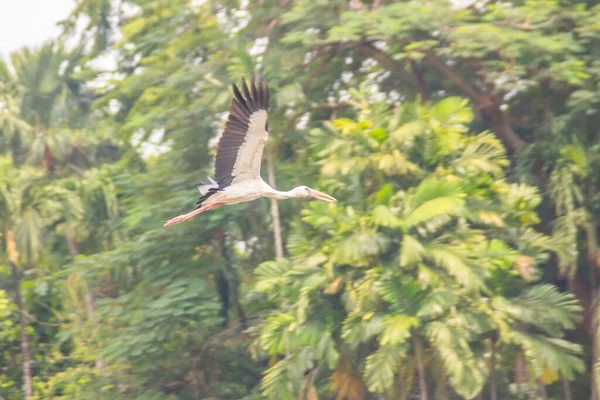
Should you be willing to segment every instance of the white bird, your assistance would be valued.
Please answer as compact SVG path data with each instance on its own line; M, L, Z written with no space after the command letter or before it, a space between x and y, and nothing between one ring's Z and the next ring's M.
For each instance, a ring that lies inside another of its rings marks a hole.
M221 206L251 201L263 197L278 199L301 198L314 198L328 202L336 202L335 198L306 186L299 186L289 191L278 191L269 186L260 176L262 153L268 137L268 115L269 91L267 83L261 75L257 81L251 76L249 87L242 77L241 91L233 84L234 97L231 104L230 113L222 136L219 142L215 163L215 180L209 178L210 183L198 186L201 195L197 203L197 208L192 212L178 216L166 222L164 226L178 224L210 209Z

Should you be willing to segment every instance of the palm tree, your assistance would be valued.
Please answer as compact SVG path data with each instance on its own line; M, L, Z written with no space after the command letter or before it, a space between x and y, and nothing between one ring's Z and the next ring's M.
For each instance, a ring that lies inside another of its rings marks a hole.
M95 243L91 247L97 252L111 250L114 243L120 239L120 231L115 229L115 222L119 215L118 203L115 185L109 176L111 170L94 168L84 172L83 177L75 179L67 179L64 184L73 188L70 193L81 206L81 214L63 215L59 223L55 224L55 231L60 235L64 236L72 258L76 259L80 254L80 242ZM93 328L97 326L94 288L90 281L73 272L68 278L71 288L70 294L78 294L82 288L87 314L87 318ZM103 374L106 372L103 360L97 355L96 360L96 366Z
M22 268L26 263L34 261L39 257L41 249L41 238L43 226L43 219L39 205L31 191L43 176L40 172L30 169L15 170L11 165L11 161L6 158L0 158L0 224L3 235L6 239L6 252L12 272L15 301L19 312L20 320L21 347L23 362L24 389L26 399L33 395L31 359L24 306L21 294L21 284L20 277Z
M265 263L257 269L257 290L268 295L276 308L257 329L256 350L283 357L267 371L262 382L263 394L275 398L287 398L297 393L307 375L317 382L316 371L331 370L331 388L340 397L361 398L361 390L405 399L412 387L412 373L400 368L404 364L415 365L420 400L427 400L437 388L436 398L450 398L449 382L453 390L464 398L473 398L479 394L497 366L494 345L511 346L525 352L535 382L549 367L557 375L569 379L582 368L578 347L561 339L565 329L572 329L579 309L570 295L559 293L554 286L530 286L536 278L536 265L544 261L543 253L555 246L551 239L533 231L539 196L532 187L505 183L503 176L507 161L501 143L490 134L466 135L466 125L473 116L463 100L451 98L432 105L406 104L392 113L387 106L360 101L360 92L355 92L358 120L340 118L312 132L312 142L322 169L322 182L331 184L330 192L339 188L346 207L310 203L288 239L290 259ZM500 338L491 347L478 345L494 335ZM544 314L547 319L539 324L530 316ZM355 195L353 188L366 187L366 191Z
M13 284L15 292L15 301L20 312L21 346L23 355L25 391L27 398L32 395L31 357L26 332L26 323L24 306L20 293L20 279L21 271L29 265L35 264L44 254L42 237L46 228L53 227L59 231L64 226L71 227L75 222L83 219L83 207L78 193L62 185L60 181L51 181L43 171L36 168L24 166L17 169L12 164L9 158L0 158L0 225L6 241L7 256L13 272ZM67 227L65 234L69 235L70 231ZM89 306L93 308L93 297ZM89 319L94 319L92 314Z
M54 171L56 160L68 156L70 148L68 130L80 126L82 122L83 111L88 110L91 99L85 88L74 76L74 70L82 55L80 51L67 52L61 43L50 42L34 50L24 48L11 54L9 61L0 61L0 75L4 84L4 92L9 93L12 98L5 96L5 114L3 130L7 138L14 138L18 132L21 154L15 159L19 163L27 161L35 165L42 165L50 172Z
M19 99L11 89L2 81L0 81L0 133L2 134L3 144L6 149L10 150L14 160L16 160L21 144L30 140L30 135L32 130L30 125L20 117L20 108ZM0 66L6 68L6 65Z

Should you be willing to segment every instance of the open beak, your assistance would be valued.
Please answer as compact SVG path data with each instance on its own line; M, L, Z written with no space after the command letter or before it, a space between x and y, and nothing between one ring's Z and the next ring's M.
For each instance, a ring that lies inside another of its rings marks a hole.
M318 191L313 189L311 189L312 196L317 199L328 202L336 202L337 200L333 197L324 193Z

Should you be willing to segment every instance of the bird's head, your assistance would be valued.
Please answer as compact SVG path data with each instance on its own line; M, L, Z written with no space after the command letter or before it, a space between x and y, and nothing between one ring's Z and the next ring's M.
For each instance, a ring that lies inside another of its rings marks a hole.
M324 201L329 202L336 202L337 200L331 196L306 186L297 186L293 191L296 197L300 197L313 198Z

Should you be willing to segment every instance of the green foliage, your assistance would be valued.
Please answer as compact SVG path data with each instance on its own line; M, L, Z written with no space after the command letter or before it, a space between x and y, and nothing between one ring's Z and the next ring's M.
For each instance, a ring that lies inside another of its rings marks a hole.
M589 398L589 369L584 368L591 337L585 337L597 288L590 285L597 264L600 167L597 48L600 43L599 7L595 2L523 1L514 2L388 1L231 1L81 0L61 26L65 36L36 49L22 49L0 63L0 228L4 245L0 253L0 312L5 320L0 330L0 398L22 399L22 339L15 293L22 293L26 331L33 362L34 398L87 399L328 399L422 398L487 397L514 399L545 389L549 398L566 398L567 381L574 380L571 398ZM268 79L272 93L269 145L278 189L307 185L322 188L338 198L338 204L292 200L278 204L287 258L274 260L273 220L267 200L217 209L179 226L164 230L161 222L195 204L195 186L211 174L216 138L231 99L229 84L259 69ZM22 284L15 288L8 263L7 232L15 233ZM117 62L110 72L99 67L108 55ZM80 44L71 51L62 42Z
M557 355L567 367L557 372L571 378L582 366L581 360L573 357L581 349L564 347L558 356L559 344L545 350L533 343L555 343L573 325L579 309L569 294L561 294L553 285L535 286L516 297L500 278L509 279L513 286L525 287L513 264L530 251L543 252L539 238L529 235L531 225L537 222L535 211L540 198L530 186L506 183L500 173L506 165L501 147L489 157L489 134L470 136L460 125L469 121L468 113L456 107L467 107L462 101L449 106L405 104L397 110L379 113L377 121L367 119L335 121L326 128L313 130L312 143L322 169L323 183L334 175L340 181L329 189L353 206L312 205L303 212L302 221L290 235L290 261L268 262L258 267L256 290L268 293L273 306L281 311L260 328L259 343L269 342L268 353L285 357L270 368L263 381L263 394L274 399L279 394L271 388L299 388L296 357L307 363L306 368L334 369L315 354L310 363L305 360L314 344L307 343L297 350L290 339L312 324L323 320L326 304L336 297L344 317L329 320L327 330L356 354L368 391L387 392L393 389L402 360L412 356L422 365L429 362L415 351L413 340L426 340L434 358L441 360L450 383L458 394L465 398L475 398L483 388L489 374L484 355L474 345L479 337L496 330L509 329L501 340L524 349L533 368L553 367L552 357ZM393 118L416 108L424 129L413 135L413 145L399 147L385 129ZM418 167L422 179L381 170L375 161L384 151L395 151ZM352 184L356 181L373 181L360 201L353 203ZM346 143L334 152L324 151L328 137L347 136ZM329 167L330 162L341 166L341 160L361 160L347 171ZM520 316L508 311L496 299L520 305ZM485 165L472 163L468 169L460 162L469 158L487 161ZM376 144L370 140L375 129L381 130L380 140ZM377 196L390 185L394 188L387 197ZM426 138L429 151L417 145L422 137ZM313 243L305 245L300 236L313 236ZM510 327L514 319L524 322L523 328ZM535 337L539 339L519 341L512 337ZM533 311L532 320L527 319L525 309ZM448 135L453 135L452 147L448 147ZM369 115L366 109L359 109L361 116ZM546 319L533 320L542 313ZM302 320L292 317L301 312ZM489 304L487 312L480 304ZM548 311L532 310L539 306Z

